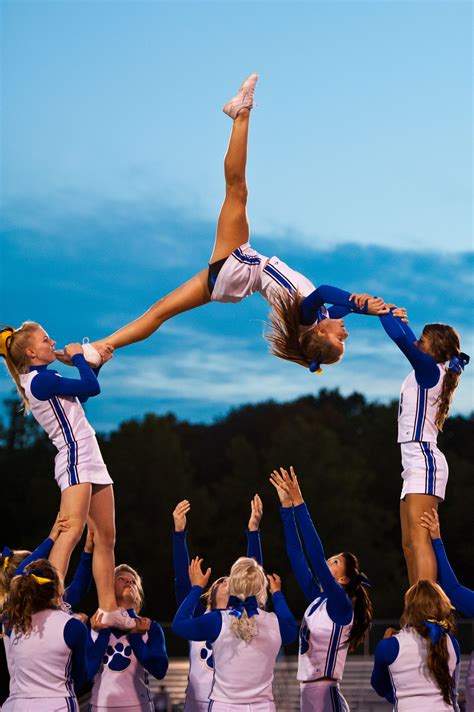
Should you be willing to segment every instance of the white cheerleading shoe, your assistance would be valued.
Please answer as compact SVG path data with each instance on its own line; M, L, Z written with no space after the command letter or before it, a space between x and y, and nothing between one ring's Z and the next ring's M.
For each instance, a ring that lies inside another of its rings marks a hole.
M109 627L116 628L123 630L130 630L136 627L137 619L131 617L124 608L118 608L112 611L105 611L99 608L97 612L101 614L101 622Z
M86 360L93 368L99 367L102 363L102 358L100 354L94 346L88 342L85 337L82 344L83 353Z
M239 113L242 109L252 109L254 106L254 92L259 76L257 73L253 73L243 82L237 94L224 105L223 112L235 120Z

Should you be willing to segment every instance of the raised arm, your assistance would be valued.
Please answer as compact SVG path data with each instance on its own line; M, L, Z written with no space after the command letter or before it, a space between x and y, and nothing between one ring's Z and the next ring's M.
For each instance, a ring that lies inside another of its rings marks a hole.
M189 574L192 587L188 595L184 600L178 610L173 620L172 629L173 633L188 640L204 641L204 640L212 642L216 640L221 630L222 624L222 618L220 610L215 610L198 617L194 617L195 608L202 594L204 588L208 583L211 571L210 567L204 575L201 568L202 559L196 558L191 561L189 569Z
M74 609L89 590L93 579L92 568L93 546L93 531L88 529L85 547L71 582L64 591L63 597L64 601L70 605Z
M314 600L321 592L319 582L309 568L296 525L292 504L291 500L279 484L279 473L275 470L270 477L270 481L275 488L279 497L281 505L280 512L283 524L286 548L292 569L296 579L302 591L308 602Z
M291 643L297 638L297 626L296 621L291 611L281 590L281 579L277 574L273 573L268 575L269 584L275 613L278 620L283 646Z
M333 305L329 310L330 318L338 318L344 316L349 313L372 315L379 315L385 313L388 309L384 306L384 302L382 298L369 297L362 307L357 306L353 297L350 292L328 285L321 285L302 300L300 314L300 324L308 326L313 324L317 318L318 310L326 303Z
M66 531L70 528L70 524L68 522L68 516L58 513L58 514L48 537L30 554L22 561L15 571L15 575L20 575L29 564L39 559L48 558L54 543L57 539L62 531Z
M247 557L253 558L261 565L263 565L263 556L262 552L259 527L263 514L263 504L260 497L257 493L251 501L251 512L246 533L247 537Z
M392 310L390 312L379 317L381 323L387 335L391 338L406 357L415 371L416 379L420 386L427 388L431 388L437 384L440 376L440 372L437 364L433 357L425 353L418 348L416 337L411 329L400 318L393 315Z

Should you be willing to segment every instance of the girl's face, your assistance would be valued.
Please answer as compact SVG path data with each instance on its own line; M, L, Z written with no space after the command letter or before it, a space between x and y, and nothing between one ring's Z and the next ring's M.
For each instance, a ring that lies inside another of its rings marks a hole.
M133 607L138 604L139 598L139 594L136 579L134 575L128 572L120 571L115 578L115 594L118 604L128 609Z
M430 354L431 342L431 337L422 333L420 337L417 342L417 345L418 349L425 353Z
M348 332L345 328L344 323L342 319L335 319L327 318L318 323L317 328L320 333L326 335L329 340L333 343L333 345L339 348L342 356L344 350L344 343L348 336Z
M327 559L327 564L332 574L337 582L343 585L348 582L348 578L346 575L346 567L344 558L341 554L333 556Z
M38 327L33 333L30 338L28 347L26 349L26 354L30 359L32 365L48 365L56 360L56 356L54 352L55 341L50 338L47 333L42 327Z
M226 577L218 586L216 596L215 598L216 602L216 608L221 609L225 609L227 605L229 597L228 586L228 581Z

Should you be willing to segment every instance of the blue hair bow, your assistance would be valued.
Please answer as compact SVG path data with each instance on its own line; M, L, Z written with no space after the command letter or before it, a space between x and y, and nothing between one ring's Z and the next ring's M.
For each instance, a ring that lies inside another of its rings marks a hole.
M2 557L4 558L13 556L14 552L8 546L4 546L2 550Z
M247 613L247 616L250 618L255 615L259 614L257 601L255 596L248 597L243 601L237 597L233 595L229 597L228 603L228 607L232 609L229 612L229 614L235 616L240 620L242 616L244 609Z
M321 374L322 372L321 366L322 362L321 360L315 360L310 363L309 368L310 372L314 373Z
M424 623L428 631L429 636L433 644L437 644L442 637L447 631L448 627L448 624L446 620L426 619Z
M469 364L470 360L470 356L461 351L460 356L453 356L448 365L448 369L456 373L456 374L460 374L464 371L464 367Z

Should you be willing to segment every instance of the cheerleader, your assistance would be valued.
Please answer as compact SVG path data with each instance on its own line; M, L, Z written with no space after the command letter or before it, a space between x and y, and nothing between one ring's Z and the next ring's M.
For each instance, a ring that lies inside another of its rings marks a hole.
M58 450L55 460L55 478L61 490L61 514L68 517L69 529L61 534L52 548L49 559L64 579L67 572L70 556L81 536L88 517L95 534L93 568L100 608L105 614L104 623L129 629L136 624L124 611L117 608L114 592L114 553L115 531L112 481L102 458L93 428L87 420L81 403L101 392L97 376L85 359L81 344L70 344L65 349L65 358L69 359L79 372L80 379L63 378L55 369L47 368L57 359L54 350L55 343L41 326L34 322L26 322L18 329L7 327L0 332L0 351L22 399L25 412L30 410ZM101 357L104 362L112 357L112 348L100 347Z
M352 652L362 643L372 618L372 606L366 590L367 578L359 570L358 560L353 553L343 552L326 560L322 545L303 499L296 475L291 466L290 474L282 468L272 473L270 481L276 489L280 500L287 551L294 574L307 600L311 602L304 615L300 630L300 642L297 677L301 684L301 712L349 712L349 707L339 688L348 652ZM310 563L308 564L299 535L298 528Z
M214 610L195 618L194 610L209 580L211 569L203 573L201 567L202 560L197 557L191 561L189 572L192 588L175 615L172 627L173 632L188 640L207 640L212 643L214 662L214 679L209 698L209 708L216 712L227 712L249 710L256 712L272 712L276 710L273 700L272 683L275 663L282 644L290 644L296 637L296 623L281 592L281 580L276 574L268 575L275 613L263 611L267 598L267 578L262 568L253 558L241 557L232 566L228 580L228 609Z
M371 683L377 694L389 701L397 712L445 712L457 710L457 674L459 670L460 654L459 644L453 635L455 624L452 607L449 599L438 584L425 580L420 580L408 590L405 596L405 609L401 618L401 630L388 629L376 648Z
M214 670L214 662L212 642L208 640L198 641L191 640L189 651L189 669L184 712L207 712L209 704L209 696L212 686ZM179 607L191 591L192 586L189 575L190 563L186 540L187 535L186 520L191 507L189 500L184 500L178 504L173 512L174 525L173 540L173 554L176 600ZM214 610L226 610L229 595L228 588L228 577L220 577L213 582L209 589L197 603L193 615L197 617ZM251 512L247 530L247 557L255 559L261 566L263 561L259 530L260 524L263 513L263 504L257 493L251 501Z
M98 349L110 345L117 349L149 337L167 320L179 314L211 302L237 302L257 291L271 304L269 342L273 353L319 373L321 364L334 364L342 358L347 334L342 317L349 313L378 315L388 312L381 298L369 298L360 309L349 292L323 284L317 288L306 277L290 268L277 257L269 258L258 253L249 245L249 227L246 211L247 198L246 171L247 146L250 112L254 105L254 93L258 75L253 73L243 83L236 96L225 105L223 110L233 121L231 136L224 163L226 189L224 202L219 216L214 246L208 267L150 307L146 313L109 336L92 344ZM326 303L334 305L327 310ZM96 364L101 362L97 356Z
M91 697L90 712L153 712L154 708L152 695L149 685L149 673L159 680L165 676L168 666L168 661L163 630L159 624L146 618L138 619L136 632L127 634L117 629L112 629L102 663L94 679ZM137 617L143 604L144 594L140 575L128 564L121 564L115 568L115 595L119 606L124 608L133 619ZM98 636L93 633L93 638Z
M431 512L424 512L420 519L421 525L429 531L437 562L438 582L456 609L468 618L474 618L474 591L460 584L448 560L440 532L438 512L433 508ZM471 655L466 680L465 689L467 708L467 712L474 712L474 650Z
M79 689L95 674L106 649L109 633L100 620L100 614L96 614L91 622L96 628L101 629L94 644L90 641L86 626L60 609L62 590L61 579L56 569L44 558L28 565L22 574L13 579L4 618L7 634L11 639L10 651L15 680L15 689L2 708L6 712L80 712L74 685Z
M403 487L401 492L400 509L402 543L410 585L421 579L436 580L436 560L428 532L418 525L423 511L430 511L444 500L448 474L448 465L445 457L437 446L438 431L442 431L448 413L453 395L465 366L469 363L469 357L460 350L459 334L449 325L433 323L425 326L418 340L406 323L391 312L380 317L383 328L404 354L414 369L405 379L402 385L398 415L398 441L401 447ZM356 297L356 301L360 306L361 300Z

